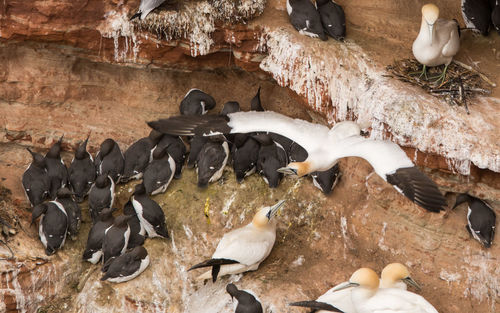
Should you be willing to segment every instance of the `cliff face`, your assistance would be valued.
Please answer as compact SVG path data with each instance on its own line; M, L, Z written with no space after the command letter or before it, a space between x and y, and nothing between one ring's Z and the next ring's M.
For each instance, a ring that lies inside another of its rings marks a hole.
M164 209L172 240L148 240L145 246L151 255L152 265L136 280L120 285L99 282L100 270L79 260L91 221L83 204L85 222L79 237L54 256L45 257L34 226L29 226L30 213L19 180L30 160L25 145L44 152L60 135L65 134L65 160L68 165L74 145L91 133L89 146L93 152L107 136L116 139L123 148L148 133L145 121L177 114L179 103L187 90L196 87L208 92L218 101L217 113L225 101L238 100L245 110L258 87L262 86L263 107L292 116L327 124L352 118L370 127L372 138L390 138L404 147L409 155L446 191L471 193L490 200L496 209L500 204L500 178L498 89L493 89L492 97L479 98L471 104L470 116L460 107L452 107L417 88L385 76L384 68L395 58L411 57L410 49L420 18L418 0L399 5L390 1L342 1L349 19L347 42L323 42L298 35L288 22L284 1L266 1L179 1L151 14L145 21L129 22L128 18L136 10L140 1L0 1L0 161L1 185L13 191L11 196L1 193L0 210L8 214L19 233L8 241L16 258L7 260L11 252L0 244L0 311L34 312L40 306L42 312L120 312L131 310L150 312L231 312L233 305L223 288L230 280L257 293L268 312L303 312L287 306L288 302L315 298L331 286L348 278L354 269L364 265L380 270L385 264L397 261L407 264L415 279L424 286L422 293L440 312L496 312L500 290L497 243L485 251L465 230L466 207L439 215L423 212L378 177L364 160L350 158L341 162L342 180L331 196L325 197L308 180L287 178L277 190L269 190L258 176L251 177L242 185L236 184L232 170L226 169L223 183L210 186L205 192L195 188L195 171L185 170L182 179L173 183L165 194L154 198ZM248 223L256 209L284 198L288 203L279 218L277 241L274 250L258 271L205 284L193 281L196 274L184 270L210 256L224 232ZM459 60L476 65L498 85L500 40L494 33L484 39L465 34ZM458 3L438 0L444 17L458 16ZM130 197L131 184L120 188L117 198L119 208ZM208 201L210 225L202 213Z

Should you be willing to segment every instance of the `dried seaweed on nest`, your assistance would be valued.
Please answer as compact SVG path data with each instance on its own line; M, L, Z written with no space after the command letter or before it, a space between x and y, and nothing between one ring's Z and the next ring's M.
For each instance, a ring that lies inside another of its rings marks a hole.
M478 95L489 95L491 92L491 86L496 86L482 74L469 67L465 67L462 63L453 61L448 67L445 79L442 83L434 78L440 75L444 69L444 65L427 69L427 79L421 74L422 66L416 59L404 59L396 61L391 65L386 68L393 76L402 81L418 86L422 88L432 95L443 99L450 105L455 105L464 106L469 115L468 102Z

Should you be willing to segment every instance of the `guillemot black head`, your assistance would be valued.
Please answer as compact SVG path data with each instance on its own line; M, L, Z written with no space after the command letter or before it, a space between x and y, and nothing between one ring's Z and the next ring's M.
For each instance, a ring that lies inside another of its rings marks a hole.
M113 139L109 138L106 138L101 144L99 154L100 158L102 159L111 152L116 144L116 143Z
M133 256L135 260L141 260L146 258L148 254L146 249L142 246L138 246L134 248L128 252Z
M452 210L454 209L461 204L465 202L469 202L472 201L473 198L466 193L461 193L463 194L459 194L456 198L456 200L455 204L452 208Z
M158 143L162 138L164 134L153 129L152 129L148 136L148 138L155 144L153 145L157 145Z
M41 216L41 215L46 214L47 210L47 203L40 203L34 207L32 213L32 217L30 225L32 225L35 221L35 220Z
M46 162L44 157L40 154L33 151L29 148L26 148L30 153L32 156L33 161L32 162L33 165L40 168L46 169Z
M106 208L102 209L99 213L99 220L104 222L105 221L111 219L109 218L113 218L113 212L117 210L117 208L115 207L113 208Z
M165 148L156 148L153 153L153 160L159 160L164 158L167 154L167 147L163 147Z
M223 108L220 113L222 115L226 115L232 113L239 112L240 110L240 106L238 102L234 101L229 101L224 104Z
M139 183L141 184L137 184L135 187L134 193L133 193L135 196L140 195L145 195L146 193L146 189L143 183Z
M80 160L82 160L90 157L87 151L87 145L89 137L87 137L78 147L75 152L75 159Z
M95 181L95 186L102 189L110 186L111 184L111 179L109 178L107 172L106 174L102 174L97 177Z
M46 158L59 159L60 159L61 146L64 135L62 135L58 141L52 145L52 146L46 155Z
M57 198L72 198L73 194L74 195L68 188L64 187L58 189L56 194Z

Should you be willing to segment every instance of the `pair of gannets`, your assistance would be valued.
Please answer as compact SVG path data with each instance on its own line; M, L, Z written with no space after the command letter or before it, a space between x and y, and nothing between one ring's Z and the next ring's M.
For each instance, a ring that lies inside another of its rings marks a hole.
M338 123L331 129L323 125L315 124L303 120L291 118L271 111L259 112L237 112L221 116L214 115L194 116L176 116L147 123L150 127L164 133L182 136L191 136L195 135L208 136L223 134L260 132L272 132L283 136L295 142L304 148L308 155L306 160L302 162L292 162L279 170L284 173L302 176L318 171L326 171L335 165L340 158L352 156L364 158L372 165L376 173L416 204L432 212L438 212L446 206L446 201L435 183L417 168L398 145L390 141L366 139L360 135L361 130L358 124L348 121Z
M426 75L426 66L432 67L442 65L446 65L438 80L444 81L447 69L453 58L458 53L460 46L460 32L459 26L456 20L439 19L439 8L433 4L427 4L422 7L422 18L420 31L412 46L412 50L415 57L423 66L422 75Z
M231 231L227 233L223 236L211 258L190 268L188 271L204 267L212 267L211 271L208 271L198 277L199 280L205 280L211 277L214 283L219 275L221 276L257 270L261 262L265 260L270 253L274 245L276 237L276 222L273 218L284 203L284 199L273 206L260 209L253 218L252 222L245 226Z
M366 268L362 268L353 273L349 281L339 284L331 289L314 301L305 301L292 303L289 305L307 307L312 308L316 313L327 312L362 313L384 312L391 313L437 313L437 310L421 296L406 290L406 283L419 289L419 285L410 277L408 269L403 265L399 263L393 263L386 266L382 272L380 281L377 274L372 269Z

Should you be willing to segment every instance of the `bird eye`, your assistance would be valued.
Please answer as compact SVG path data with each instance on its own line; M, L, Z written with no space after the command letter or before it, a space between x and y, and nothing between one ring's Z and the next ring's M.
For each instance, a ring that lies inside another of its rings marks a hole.
M25 190L28 192L31 190L28 188Z
M88 185L91 185L93 183L90 181L88 181Z

